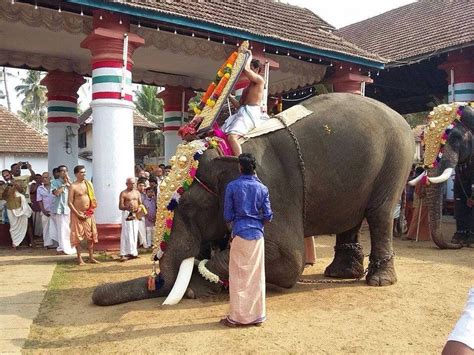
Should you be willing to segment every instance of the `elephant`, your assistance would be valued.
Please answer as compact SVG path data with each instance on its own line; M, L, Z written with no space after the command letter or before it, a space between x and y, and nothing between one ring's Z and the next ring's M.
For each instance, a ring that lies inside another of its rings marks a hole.
M304 268L304 237L328 234L336 234L335 257L324 273L327 277L358 279L364 277L364 256L359 241L359 229L366 218L370 231L371 249L366 284L373 286L393 285L397 280L394 264L392 240L393 212L405 186L414 157L415 145L411 129L402 116L382 103L372 99L349 93L333 93L313 97L300 104L312 113L288 127L250 139L242 145L243 152L251 152L257 159L257 176L268 187L274 218L265 228L265 258L266 282L284 288L291 288L296 284ZM207 149L201 157L196 176L199 183L194 182L182 196L176 209L169 243L166 252L159 262L161 287L154 291L148 291L146 277L117 283L102 284L95 289L91 298L96 305L110 305L143 299L168 295L179 277L178 273L182 261L191 257L210 258L205 267L224 281L228 279L229 248L223 248L211 255L203 246L222 241L228 230L223 218L223 205L226 185L240 175L237 157L221 157L215 149ZM211 295L222 290L223 285L208 282L194 269L189 284L184 285L186 298L195 298Z
M473 235L474 230L472 209L467 206L467 202L474 193L471 189L474 179L474 164L472 164L473 152L474 109L468 105L454 104L450 105L441 105L434 109L443 113L446 109L453 112L457 111L460 116L454 123L458 122L448 134L441 158L433 167L425 158L425 166L428 167L423 174L408 183L414 185L428 181L430 183L426 187L426 201L428 209L432 240L440 249L459 249L471 239L474 245ZM450 242L442 235L441 228L442 203L443 199L442 187L444 182L452 175L453 170L456 170L455 191L455 208L456 226L457 232ZM424 150L431 149L439 150L439 147L428 147ZM428 178L423 179L424 175Z

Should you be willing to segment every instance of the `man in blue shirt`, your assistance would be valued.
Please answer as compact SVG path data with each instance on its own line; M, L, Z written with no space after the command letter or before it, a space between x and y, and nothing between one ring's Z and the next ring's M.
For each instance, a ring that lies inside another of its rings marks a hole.
M58 252L70 255L76 253L76 249L70 245L70 209L68 205L68 193L71 182L68 175L68 168L64 165L58 166L59 177L51 182L51 191L55 197L53 203L51 210L51 219L58 241L59 245L57 249Z
M268 188L255 176L256 162L255 157L247 152L239 156L241 176L228 184L225 195L224 214L224 219L232 228L232 234L229 265L229 278L230 312L228 316L221 320L222 324L231 327L250 325L260 326L265 319L265 276L264 253L264 224L272 220Z

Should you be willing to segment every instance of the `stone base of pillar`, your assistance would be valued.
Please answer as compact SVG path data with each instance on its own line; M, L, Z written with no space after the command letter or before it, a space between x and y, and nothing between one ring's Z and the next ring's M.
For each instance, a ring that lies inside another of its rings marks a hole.
M100 251L115 251L120 250L120 242L121 228L121 224L97 224L98 235L99 243L96 245L95 250Z

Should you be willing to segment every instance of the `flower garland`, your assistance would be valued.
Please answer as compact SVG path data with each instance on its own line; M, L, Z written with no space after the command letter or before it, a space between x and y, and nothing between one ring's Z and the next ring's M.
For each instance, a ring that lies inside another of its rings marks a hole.
M228 287L229 282L227 281L229 280L221 280L219 276L213 273L205 267L208 261L208 259L204 259L198 263L198 270L201 275L203 278L212 283L220 284L224 286L224 287Z
M449 135L461 118L464 106L455 103L450 104L445 104L437 106L434 110L430 112L428 119L428 123L421 135L422 143L425 148L424 166L429 169L438 167L444 153L444 149Z
M148 290L153 291L163 286L164 282L160 275L156 273L156 263L162 258L166 251L170 240L174 217L174 211L178 205L181 197L191 186L196 175L199 164L199 160L206 150L215 148L218 145L217 138L212 137L178 145L175 156L170 159L170 163L172 166L170 173L160 185L160 194L157 205L157 214L152 256L153 264L153 269L151 274L148 279Z
M201 99L200 104L193 109L196 115L200 114L206 105L210 107L213 107L220 96L229 79L231 75L233 66L237 58L238 54L237 52L233 52L226 61L217 72L215 79L209 86L205 93Z

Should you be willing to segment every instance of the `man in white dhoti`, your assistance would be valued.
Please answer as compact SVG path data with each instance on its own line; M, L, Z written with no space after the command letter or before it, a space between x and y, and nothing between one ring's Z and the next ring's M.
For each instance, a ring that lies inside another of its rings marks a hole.
M221 323L229 327L252 325L259 326L264 322L266 317L265 298L264 228L264 223L271 221L273 215L271 210L268 190L255 175L256 163L255 158L250 154L246 153L239 156L240 169L242 173L241 177L229 183L226 189L224 207L224 220L232 225L232 234L229 264L229 279L230 313L226 318L221 319Z
M228 135L227 139L232 149L235 156L239 156L242 152L241 146L238 141L239 137L243 136L253 129L261 125L269 117L262 112L261 104L264 92L265 80L259 75L260 69L260 62L257 60L252 60L252 56L250 51L250 55L242 73L250 80L249 86L245 89L239 102L234 97L230 97L230 101L239 110L234 114L229 117L222 126L222 131Z
M63 253L69 255L76 253L76 249L71 246L70 237L70 209L68 206L68 190L71 184L71 182L68 176L68 170L65 165L58 166L59 178L52 181L51 186L51 190L55 197L51 211L51 220L53 223L59 245L57 249L58 253Z
M26 200L24 193L27 186L20 181L20 182L15 179L9 170L2 170L2 176L6 183L3 193L3 198L6 202L7 215L10 226L10 232L12 240L12 247L15 248L23 241L29 228L28 219L31 215L32 211ZM29 246L34 247L34 242L32 233L29 233L30 241Z
M42 175L42 183L37 189L36 194L36 198L41 210L41 216L43 231L43 242L45 248L50 248L57 247L58 245L57 237L55 231L54 226L51 220L51 212L55 198L55 197L51 191L51 180L48 172L44 172Z
M128 178L126 182L127 188L120 193L119 202L119 208L122 212L122 225L120 245L120 252L121 258L119 260L123 262L130 258L134 258L138 257L137 244L138 240L138 223L142 216L143 207L140 193L136 188L136 182L135 178Z

